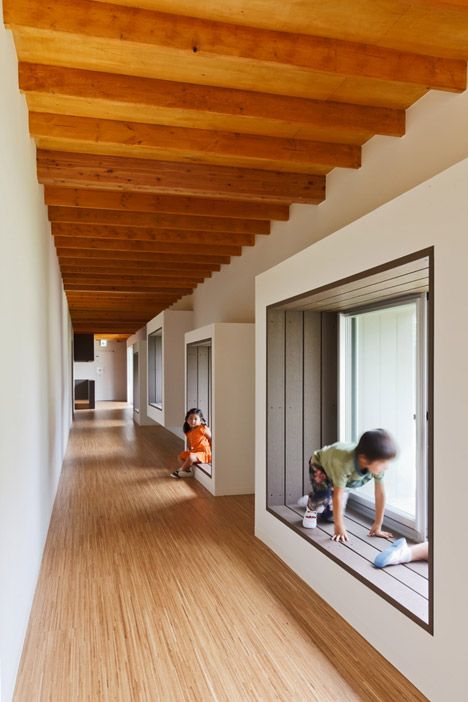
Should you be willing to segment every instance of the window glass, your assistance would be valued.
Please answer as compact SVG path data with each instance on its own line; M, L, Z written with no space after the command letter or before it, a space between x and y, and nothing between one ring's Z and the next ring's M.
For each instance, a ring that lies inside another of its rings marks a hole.
M347 315L344 329L346 350L344 355L346 392L345 424L341 439L356 441L364 431L382 426L394 436L398 444L399 452L385 476L387 508L415 520L417 516L418 462L417 444L418 422L417 406L418 378L418 312L417 301L370 311ZM373 502L374 498L373 480L359 491L359 496Z

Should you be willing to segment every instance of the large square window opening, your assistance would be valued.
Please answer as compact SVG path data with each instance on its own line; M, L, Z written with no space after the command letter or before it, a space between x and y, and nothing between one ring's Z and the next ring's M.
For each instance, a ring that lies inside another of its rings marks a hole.
M433 325L432 250L426 250L271 306L267 310L267 510L419 623L432 631L432 603L429 598L432 569L432 391ZM385 475L386 504L383 528L416 542L429 538L429 563L413 564L377 571L373 566L375 556L389 545L384 539L368 537L368 530L374 519L374 481L350 493L344 523L352 539L345 545L332 542L333 524L320 523L315 530L303 529L302 522L304 508L298 506L298 500L310 491L308 463L314 451L337 441L356 442L364 431L381 427L389 431L400 450Z
M148 400L150 405L162 410L163 402L163 349L162 328L148 335Z

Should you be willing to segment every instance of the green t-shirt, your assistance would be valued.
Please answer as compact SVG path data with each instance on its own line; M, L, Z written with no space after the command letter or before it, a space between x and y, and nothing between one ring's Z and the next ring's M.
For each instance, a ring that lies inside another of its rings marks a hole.
M359 467L357 457L355 454L356 443L344 443L338 442L324 447L313 454L312 462L322 467L334 486L342 488L359 488L373 478L378 481L382 480L384 476L383 472L375 475Z

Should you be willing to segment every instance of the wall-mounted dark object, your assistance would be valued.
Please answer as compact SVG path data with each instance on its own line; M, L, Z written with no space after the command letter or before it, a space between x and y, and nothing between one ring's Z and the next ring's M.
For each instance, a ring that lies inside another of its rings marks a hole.
M78 362L94 362L94 334L78 334L74 333L74 360Z

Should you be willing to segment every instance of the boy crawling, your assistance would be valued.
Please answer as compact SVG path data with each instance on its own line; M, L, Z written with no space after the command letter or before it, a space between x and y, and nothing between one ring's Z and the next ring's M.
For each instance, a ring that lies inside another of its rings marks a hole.
M384 429L375 429L364 433L357 444L338 442L314 452L309 463L309 471L311 483L311 489L303 522L304 528L315 528L317 524L317 514L329 515L333 510L334 532L332 539L338 542L348 542L348 536L344 524L345 489L361 487L373 477L375 492L375 519L368 535L389 538L393 535L381 530L385 506L385 496L383 478L389 463L396 456L397 450L392 438Z

